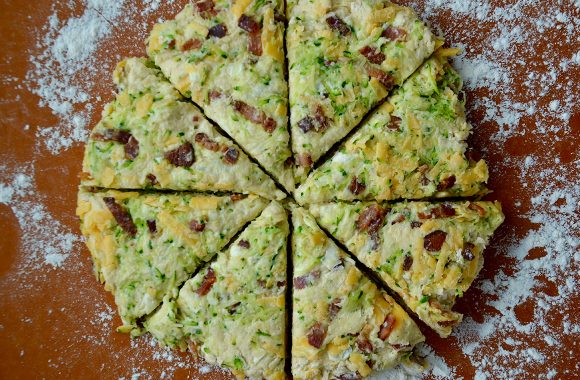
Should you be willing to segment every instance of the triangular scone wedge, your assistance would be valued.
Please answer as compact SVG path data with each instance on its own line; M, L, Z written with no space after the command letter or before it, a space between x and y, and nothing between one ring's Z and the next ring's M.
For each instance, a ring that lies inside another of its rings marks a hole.
M283 36L284 32L284 2L280 0L238 0L224 1L198 0L186 6L173 20L155 25L148 39L147 52L156 64L183 95L190 98L204 110L205 114L222 128L282 184L290 193L294 188L294 183L289 140L287 106L288 91L285 76L285 66Z
M461 79L458 74L449 64L444 56L436 56L446 51L438 51L435 57L430 59L393 94L336 153L331 159L311 174L303 185L295 191L298 203L318 203L336 200L372 200L415 199L430 197L471 196L486 192L485 184L488 178L487 164L482 160L476 162L466 157L467 145L465 141L472 129L466 120L464 106L458 97L461 87Z
M303 181L312 164L355 127L372 108L385 98L393 87L401 84L442 44L410 8L399 6L383 0L325 1L298 0L288 3L287 11L289 22L287 37L291 119L292 144L297 166L297 182Z
M311 215L301 208L297 208L292 211L293 232L292 241L294 274L293 279L292 372L294 379L357 379L368 376L373 369L379 370L393 367L400 363L409 361L415 344L425 340L415 323L404 310L385 292L378 289L355 265L354 261L343 251L320 229Z
M225 191L256 194L272 199L278 199L284 196L271 179L234 143L218 133L214 126L206 119L197 107L185 100L150 62L141 58L131 58L119 63L114 74L114 79L119 88L119 92L115 100L106 106L102 119L93 130L85 149L82 185L118 189L141 189L146 188L205 191Z
M237 196L212 196L185 194L144 194L114 191L92 192L79 189L77 213L81 220L81 229L93 259L95 273L100 282L105 282L105 289L113 293L124 326L120 327L120 331L140 334L142 318L153 312L171 290L185 281L205 262L226 245L233 236L247 223L256 217L267 204L262 198L251 196L241 199Z
M218 254L217 259L184 284L176 300L166 299L162 308L145 323L146 328L158 339L168 345L177 345L183 347L188 344L190 349L210 363L228 367L239 379L284 379L286 316L285 305L287 242L289 229L287 213L279 203L273 201L254 222L250 224L227 250Z
M482 253L494 232L504 219L499 202L467 202L447 203L407 202L391 206L372 203L346 204L340 203L314 205L309 208L321 225L341 242L365 265L378 273L390 288L399 294L413 312L442 337L449 336L453 326L461 321L462 315L452 310L456 298L465 292L478 274L483 264Z

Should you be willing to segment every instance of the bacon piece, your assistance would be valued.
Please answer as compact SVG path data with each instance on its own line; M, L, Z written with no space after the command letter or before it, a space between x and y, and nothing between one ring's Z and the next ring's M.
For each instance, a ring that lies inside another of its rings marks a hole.
M216 142L210 139L206 133L197 133L195 136L195 142L200 144L201 145L206 149L216 152L221 148L219 143Z
M330 320L333 320L342 308L340 305L342 299L336 298L329 304L328 309L328 311Z
M260 27L259 23L255 21L252 17L242 14L238 21L238 26L245 31L249 33L255 33L260 32Z
M374 349L372 344L369 339L365 336L361 334L357 337L356 344L358 349L362 352L367 354L371 354L372 353Z
M472 243L468 242L466 243L465 243L461 253L463 258L468 261L472 261L475 257L474 253L475 249L475 245Z
M456 177L453 175L452 175L448 177L440 181L440 182L437 187L438 192L439 191L442 191L450 188L454 186L456 181Z
M395 79L389 74L385 72L384 71L371 66L367 66L366 68L367 74L371 77L375 78L386 87L387 91L391 90L394 86L395 82Z
M276 122L273 118L269 117L267 117L262 124L264 128L268 133L272 133L276 128L277 126Z
M304 276L294 277L293 282L294 288L298 289L302 289L306 287L308 284L307 278Z
M351 372L342 374L337 377L338 380L362 380L362 377L358 371L354 371L356 372Z
M437 252L441 250L442 246L446 239L447 233L441 230L437 230L430 233L424 237L424 249L430 252Z
M356 224L359 231L363 231L376 232L383 226L384 218L388 210L383 208L377 204L373 204L362 211L357 220Z
M266 131L266 132L271 133L276 129L276 121L269 117L262 111L242 101L236 100L232 102L234 110L240 113L243 117L252 122L257 124L261 124Z
M165 152L165 157L169 162L175 166L182 167L191 167L195 161L193 145L188 141L177 148L166 153Z
M227 27L223 24L218 24L211 27L208 32L208 36L213 37L219 38L223 38L227 33Z
M306 116L298 122L298 127L305 133L309 132L310 130L315 129L314 123L314 119L310 116Z
M362 193L366 190L366 186L363 181L361 183L355 175L349 185L349 191L354 194L358 195Z
M197 39L190 39L184 43L181 47L181 51L188 51L194 49L198 49L202 46L203 42L201 40Z
M251 17L244 14L238 19L238 26L245 31L249 33L248 50L253 54L257 56L262 56L261 28L258 22Z
M310 345L318 349L321 347L324 340L326 336L326 328L323 327L320 322L316 322L313 326L311 326L307 334L308 342Z
M97 133L93 134L92 139L94 140L108 142L116 142L124 144L127 144L132 136L132 134L128 131L116 129L107 129L102 133Z
M139 152L139 143L137 139L133 136L131 136L126 144L124 145L125 157L130 160L133 160L138 156Z
M315 111L315 115L314 117L318 125L317 131L320 132L325 130L328 129L329 125L328 121L328 117L325 115L323 107L319 104L318 106L317 104Z
M456 212L454 208L450 204L444 203L440 205L438 206L440 207L433 208L431 211L431 215L435 218L440 218L451 217L456 215Z
M169 49L175 49L176 43L176 41L177 40L173 39L167 43L169 44L167 45Z
M226 307L227 310L230 315L234 314L237 310L237 309L241 304L241 302L237 302L231 305Z
M156 221L154 220L147 220L146 222L150 233L153 234L154 234L157 232Z
M150 173L146 175L146 178L150 185L152 186L159 185L159 183L155 175L151 173Z
M435 219L455 216L456 212L452 205L445 203L433 208L427 213L420 212L417 214L420 219Z
M319 279L321 274L320 270L315 270L302 276L296 277L293 280L294 287L297 289L302 289L313 284L314 282L315 281Z
M277 281L276 285L278 286L276 287L284 287L286 285L286 281L284 280L280 281Z
M359 50L359 53L366 57L369 62L376 64L381 64L385 59L385 55L377 49L369 46L365 46Z
M233 108L248 120L254 123L258 124L262 124L266 116L263 112L252 106L242 101L236 100L233 103Z
M105 204L121 228L131 237L135 237L137 233L137 228L133 221L131 216L129 212L122 206L117 203L113 197L104 197L103 200Z
M239 156L239 152L236 148L230 147L225 151L225 153L223 159L223 161L229 164L235 164L238 160Z
M418 218L423 220L426 219L430 219L432 218L432 214L431 212L427 213L419 212L417 214Z
M407 33L404 29L397 27L388 27L382 32L381 36L385 37L387 40L392 41L403 41L406 39Z
M423 223L418 221L413 221L411 224L411 228L416 229L414 228L419 228L421 227Z
M411 269L413 263L413 259L412 256L408 255L406 255L402 266L403 271L407 271Z
M221 97L222 97L223 94L220 92L216 90L210 90L208 93L208 97L210 101L211 102Z
M263 52L262 48L261 35L260 33L251 33L249 35L248 50L253 54L256 56L261 56Z
M239 246L243 248L248 249L250 248L250 244L249 241L245 240L240 240L238 244Z
M316 132L320 132L324 131L329 128L328 118L325 114L322 105L317 105L313 116L307 116L302 119L298 122L298 126L305 134L311 130L315 130Z
M476 211L479 215L480 217L484 217L486 214L486 212L484 208L475 203L470 203L468 207L469 210Z
M196 232L200 232L204 231L205 227L205 223L203 223L200 221L193 220L189 223L189 227L192 231Z
M196 292L198 295L203 296L207 295L216 281L216 277L212 267L210 267L207 272L202 282Z
M313 162L311 155L307 153L301 153L297 155L296 156L296 162L299 166L308 168L312 166Z
M378 233L380 229L383 225L385 216L389 209L383 209L380 205L375 204L368 207L362 211L357 220L356 224L359 231L368 231L370 236L373 241L373 249L378 249L380 242L380 238Z
M218 14L217 13L217 12L214 7L215 7L215 3L211 0L199 0L194 2L194 4L198 12L201 16L201 17L205 19L209 19Z
M327 17L326 21L330 28L335 30L339 32L342 36L347 36L351 34L351 30L349 26L341 19L334 15L330 15L332 16Z
M400 131L400 127L402 119L394 115L391 115L389 124L387 126L388 129L394 131Z
M380 330L378 334L379 339L383 340L384 341L388 338L393 330L395 325L396 319L393 315L389 314L390 315L387 315L383 323L380 327Z

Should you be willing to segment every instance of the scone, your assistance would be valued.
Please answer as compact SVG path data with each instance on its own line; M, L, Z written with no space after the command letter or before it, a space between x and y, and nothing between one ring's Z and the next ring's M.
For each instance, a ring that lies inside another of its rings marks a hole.
M333 201L415 199L434 197L471 196L485 193L489 170L484 160L474 161L466 156L467 145L465 141L472 130L465 117L464 104L459 98L462 82L460 76L449 64L445 55L455 52L450 49L440 49L382 105L364 123L361 128L348 139L333 157L310 175L306 181L294 194L299 203L316 203Z
M292 163L287 126L288 114L288 92L286 79L283 36L284 32L284 2L280 0L246 0L224 1L200 0L187 5L174 19L154 26L147 42L147 53L170 81L185 97L190 98L203 109L205 114L223 129L267 170L290 192L294 189Z
M268 203L255 195L243 199L227 196L222 197L187 194L141 194L134 192L105 191L91 192L81 189L78 196L77 214L81 221L81 229L92 257L96 276L114 296L124 325L119 330L137 335L143 332L141 323L144 317L153 312L171 290L185 281L205 262L226 245L233 236L247 223L256 217Z
M287 11L289 22L287 33L292 143L295 156L297 182L302 182L313 164L337 142L348 134L378 102L385 98L393 87L402 84L443 41L438 40L410 8L399 6L384 0L322 1L290 0Z
M400 306L385 292L378 289L355 265L354 261L344 252L320 229L311 215L302 208L295 208L292 212L293 235L292 242L294 272L293 277L292 372L294 379L360 379L369 375L373 369L379 370L392 367L402 362L408 364L415 345L425 339L416 324Z
M446 338L451 332L453 327L461 321L462 315L452 310L456 297L463 295L478 274L483 264L483 252L494 232L503 221L504 217L499 203L465 201L444 203L406 202L393 205L376 203L357 203L351 204L337 203L314 205L309 208L321 225L347 247L364 265L373 270L404 300L408 307L441 336Z
M288 215L278 202L272 202L241 234L227 250L218 254L216 260L202 270L182 287L176 299L166 298L163 307L146 322L145 326L160 340L170 345L177 345L183 347L187 344L192 351L211 363L227 367L240 379L284 379L286 319L285 293L286 287L287 238L289 234Z
M283 198L284 194L276 188L274 181L252 162L237 144L219 134L215 128L194 105L186 102L151 62L141 58L131 58L118 63L113 77L119 89L116 99L105 107L101 121L95 126L86 145L83 165L82 186L92 186L116 189L154 189L216 191L257 194L272 199Z

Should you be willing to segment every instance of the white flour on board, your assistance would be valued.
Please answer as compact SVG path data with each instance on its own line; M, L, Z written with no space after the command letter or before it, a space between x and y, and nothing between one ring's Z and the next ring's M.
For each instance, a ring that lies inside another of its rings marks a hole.
M564 306L579 285L573 273L578 273L580 260L578 230L579 189L577 177L579 162L561 163L557 157L553 143L571 134L570 119L578 110L577 74L580 63L579 21L580 2L560 1L541 2L529 0L512 1L503 7L495 6L492 0L433 0L400 2L411 5L455 46L462 48L463 53L453 62L464 78L466 88L477 93L468 103L473 128L489 128L490 139L484 153L502 152L511 138L528 135L538 140L548 132L553 136L543 151L534 152L525 157L505 155L498 166L490 168L492 177L500 177L505 167L517 168L521 173L519 186L537 195L531 199L513 199L519 217L529 219L536 227L523 236L517 236L512 228L496 244L497 254L509 258L512 264L500 269L490 278L473 284L486 295L486 307L493 309L478 322L467 317L450 339L456 340L475 371L475 379L522 378L530 369L548 379L571 377L569 373L559 373L548 365L556 356L574 356L574 352L561 352L558 342L565 336L580 337L580 326L576 318L565 315L553 330L552 314ZM103 42L115 35L115 28L139 28L144 36L151 25L135 25L132 20L136 14L150 14L159 8L161 0L145 0L138 6L127 1L111 0L86 0L78 16L61 20L57 8L38 31L37 52L30 57L32 69L27 76L27 88L40 98L40 107L49 107L58 122L51 125L35 125L38 147L56 155L82 142L87 138L90 118L99 112L89 94L96 89L91 77L109 77L112 67L99 61L97 54L104 52L118 58L114 47L105 47ZM75 255L81 245L81 238L70 231L49 212L42 197L30 198L35 186L35 163L17 168L0 167L0 203L8 205L19 222L24 257L17 262L21 273L48 270L69 270L78 265ZM149 338L131 340L131 352L119 353L125 356L132 355L139 359L160 361L164 367L163 378L170 378L176 369L191 366L170 351L159 347ZM82 336L94 344L105 344L105 338L114 328L112 319L115 312L109 305L99 304L89 319L103 334ZM431 366L429 374L436 379L457 378L456 370L425 344L421 349ZM517 306L528 303L533 306L533 321L519 321ZM124 378L152 378L134 361ZM540 45L549 46L545 53L532 63L521 59ZM404 378L408 376L401 369L377 375L373 378ZM451 24L445 31L437 27L437 17L447 17ZM475 35L482 36L477 46L465 45L466 38ZM572 52L567 57L561 54L562 46L573 46ZM554 285L556 292L542 291L546 281ZM543 253L530 260L529 251L538 248ZM204 374L214 369L202 364L198 370ZM537 128L524 130L521 126L522 121Z

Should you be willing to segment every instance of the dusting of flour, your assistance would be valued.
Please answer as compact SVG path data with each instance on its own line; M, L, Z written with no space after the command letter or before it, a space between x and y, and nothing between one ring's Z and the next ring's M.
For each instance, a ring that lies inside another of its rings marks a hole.
M513 199L517 217L526 219L537 226L520 237L513 230L496 245L497 254L507 258L512 263L501 268L491 278L479 281L475 285L485 296L487 311L480 322L467 317L454 334L460 347L475 369L475 379L526 378L533 372L542 378L572 378L574 373L558 373L551 363L561 359L577 362L577 343L580 331L577 307L570 302L577 293L580 257L579 186L580 163L575 155L569 162L562 162L557 153L557 144L577 134L571 127L571 117L580 111L578 85L580 58L580 3L567 1L538 2L530 0L507 1L503 7L490 0L434 0L407 2L436 27L438 18L452 19L450 26L442 32L448 41L463 50L453 63L464 79L467 90L475 94L468 104L473 128L489 128L489 145L483 149L488 153L502 155L498 166L490 168L491 177L501 178L504 168L516 168L521 172L520 181L509 186L519 186L535 196L530 199ZM506 148L515 136L540 142L541 148L525 157L506 154ZM457 378L453 368L440 367L434 378ZM532 308L532 320L522 320L517 309L526 305ZM473 34L481 36L481 43L467 46L462 41ZM562 351L560 342L564 339L572 340L574 348L571 352ZM532 61L521 58L541 48L542 54ZM523 121L537 128L523 128Z
M557 372L549 363L562 356L577 361L576 352L561 352L561 339L579 340L580 326L577 317L558 314L559 309L570 310L569 299L577 293L580 256L578 219L580 188L578 184L579 163L576 158L561 163L556 146L572 134L571 119L578 111L577 79L580 74L579 2L515 0L501 2L501 6L491 0L409 0L398 3L412 6L455 46L463 50L453 63L461 73L470 97L468 104L470 120L485 138L484 154L501 156L498 165L490 168L492 178L500 178L505 168L516 168L521 174L515 184L535 196L530 199L514 199L510 208L521 218L531 221L535 227L523 235L507 223L506 231L491 248L510 262L474 285L485 297L485 312L482 321L466 318L449 340L458 344L473 368L475 379L526 378L527 373L536 373L545 378L571 378L574 374ZM90 95L99 89L91 77L108 78L114 62L102 63L98 55L104 51L115 59L120 58L116 48L104 45L120 30L137 27L141 36L145 36L151 25L147 23L134 24L134 17L152 15L163 5L174 1L145 0L138 3L120 0L83 0L81 9L73 16L63 18L58 6L35 33L39 38L30 58L31 69L26 76L26 87L41 100L38 106L50 109L57 122L34 126L39 150L57 155L82 143L87 137L91 120L99 111ZM21 274L76 269L82 240L48 211L45 198L35 196L36 163L34 159L25 166L0 166L0 203L10 207L19 224L22 256L16 266ZM169 350L161 348L149 337L131 340L131 352L121 354L160 362L164 369L161 378L171 378L176 370L194 366ZM89 318L99 333L79 337L96 345L107 345L107 336L114 328L114 310L106 304L97 304ZM456 380L458 371L426 343L419 349L430 365L429 378ZM510 141L517 136L541 142L542 148L523 157L505 153ZM125 380L153 378L133 360L131 368L126 368ZM373 377L395 379L417 376L397 369ZM529 305L533 311L533 320L521 321L518 312L519 305ZM523 59L539 47L544 53L533 60ZM201 375L216 369L206 365L197 365ZM444 31L437 26L440 19L451 20ZM481 41L473 46L465 42L475 34ZM523 123L536 127L523 129Z

